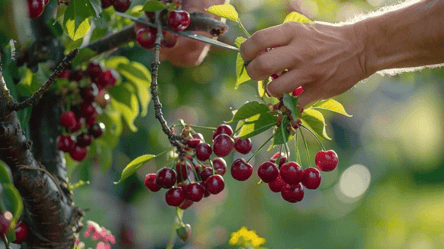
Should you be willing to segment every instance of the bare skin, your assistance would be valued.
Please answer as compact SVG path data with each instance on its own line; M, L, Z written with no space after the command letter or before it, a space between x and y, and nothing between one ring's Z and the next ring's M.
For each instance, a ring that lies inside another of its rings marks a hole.
M203 60L209 51L210 45L194 40L187 38L183 37L179 37L176 45L172 48L162 48L161 53L161 60L167 60L177 66L196 66L200 64ZM214 5L223 4L230 1L226 0L184 0L182 5L183 9L191 13L197 11L204 13L215 19L220 20L221 18L213 15L204 10ZM197 34L204 35L210 37L210 35L204 32L196 32Z
M241 45L241 54L245 61L251 61L246 69L251 78L255 80L263 80L272 74L279 74L286 69L289 71L267 85L268 92L273 96L280 97L284 93L289 93L301 85L305 91L300 95L299 104L302 107L319 100L334 97L346 91L363 79L378 71L386 69L423 66L444 63L444 7L444 1L436 0L423 0L414 4L373 17L368 18L351 24L337 25L325 23L313 23L309 24L295 23L287 23L258 31ZM279 46L268 52L261 53L264 49Z

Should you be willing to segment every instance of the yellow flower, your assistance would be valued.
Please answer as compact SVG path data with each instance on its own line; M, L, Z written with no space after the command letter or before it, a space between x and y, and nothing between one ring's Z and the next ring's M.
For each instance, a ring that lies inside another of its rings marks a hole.
M261 245L265 244L266 240L265 239L258 236L254 230L249 231L245 226L242 226L238 231L231 233L229 244L233 246L242 246L244 247L251 246L255 248L259 248Z

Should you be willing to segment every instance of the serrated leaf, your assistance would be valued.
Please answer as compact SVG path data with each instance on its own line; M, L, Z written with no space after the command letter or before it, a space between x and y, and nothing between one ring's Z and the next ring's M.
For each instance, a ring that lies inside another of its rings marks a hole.
M352 115L348 114L342 104L337 101L333 99L326 99L328 100L323 100L316 103L312 106L312 108L319 109L328 110L337 113L341 114L348 117L352 117Z
M238 14L235 8L230 4L223 4L221 5L214 5L207 9L208 12L220 17L232 20L233 21L238 22L239 16L238 18Z
M326 131L326 127L325 120L321 112L318 111L313 109L307 109L302 112L301 119L303 125L304 125L311 130L320 137L322 137L326 139L331 140L331 138L327 135Z
M277 121L275 117L267 113L262 113L251 117L246 120L242 127L238 136L238 137L243 139L252 137L261 133L276 125L276 121Z
M150 0L145 3L143 7L143 10L149 12L154 12L162 10L166 8L166 5L165 5L159 1L155 0Z
M91 17L95 16L96 13L90 1L88 0L74 0L76 1L71 1L69 5L64 14L63 26L65 31L70 37L74 41L84 37L88 31L90 27L90 21Z
M155 155L147 154L146 155L140 156L138 157L128 164L122 172L120 180L118 182L114 182L114 184L117 184L122 182L123 181L138 170L141 167L151 160L156 157Z
M312 21L303 15L297 12L292 12L288 14L284 20L284 22L282 23L291 22L310 23L312 22Z
M111 105L118 111L119 111L123 118L126 122L131 131L136 132L138 128L134 124L135 119L139 113L139 106L135 91L133 87L129 83L125 83L118 86L116 86L110 89L109 92L112 97L111 100Z
M246 70L243 58L241 57L240 53L237 54L236 63L236 73L237 81L236 79L235 89L237 89L239 85L251 79Z
M237 110L235 111L234 112L233 118L229 121L226 123L232 123L241 120L249 118L258 114L267 113L270 111L267 105L261 103L256 101L254 101L246 103Z
M293 117L293 118L297 119L300 115L300 112L298 108L297 107L298 99L300 98L291 96L288 94L284 94L283 97L283 102L286 107L290 110Z

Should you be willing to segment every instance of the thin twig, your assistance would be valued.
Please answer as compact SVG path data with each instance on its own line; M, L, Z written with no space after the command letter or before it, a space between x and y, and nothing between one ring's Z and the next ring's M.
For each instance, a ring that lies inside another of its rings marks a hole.
M183 136L173 134L171 130L168 126L167 122L163 116L162 109L162 105L160 101L157 87L158 87L157 81L158 77L158 71L160 63L160 52L162 36L162 28L159 16L159 12L156 12L157 33L154 48L154 55L153 60L151 64L151 74L152 78L151 87L151 92L155 110L155 116L158 120L162 128L162 131L167 135L169 140L171 144L177 148L180 153L183 153L183 150L185 142Z
M68 54L57 67L54 72L50 75L49 79L41 86L39 90L36 91L33 95L22 102L19 103L15 102L10 103L8 107L10 111L16 111L24 109L30 106L42 97L48 90L55 81L56 77L69 65L71 64L71 62L78 53L80 51L76 48L69 53Z

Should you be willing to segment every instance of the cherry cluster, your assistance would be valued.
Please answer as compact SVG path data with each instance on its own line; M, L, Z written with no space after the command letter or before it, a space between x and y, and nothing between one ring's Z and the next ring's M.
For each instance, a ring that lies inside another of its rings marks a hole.
M102 8L107 8L111 6L113 6L116 11L121 12L126 12L129 8L131 4L131 0L101 0Z
M338 166L338 159L337 155L334 151L330 150L328 151L319 151L316 155L315 160L316 168L309 167L303 170L300 165L293 161L287 162L287 158L285 154L275 153L270 160L263 163L258 167L258 176L263 182L267 183L271 191L281 193L283 199L289 202L294 203L302 200L304 196L304 187L308 189L317 189L321 182L321 178L320 171L332 171Z
M107 89L113 87L116 83L117 76L115 72L110 70L103 70L99 63L90 62L87 67L86 71L81 69L74 71L66 68L58 77L77 82L78 86L78 90L81 100L80 104L72 106L70 110L63 112L60 117L60 124L70 133L65 135L60 135L57 140L57 145L58 149L69 153L72 159L77 161L81 161L85 159L88 151L88 146L92 143L93 139L98 138L105 132L105 125L102 123L97 123L97 116L108 103L110 99ZM73 140L73 135L77 136Z
M42 14L44 10L46 5L48 5L49 1L50 0L27 0L27 7L29 18L33 19L37 18Z
M24 223L22 221L18 221L16 224L14 229L16 238L13 242L14 243L19 244L21 243L27 238L28 234L28 226ZM13 215L11 212L7 211L0 215L0 237L3 239L9 229Z
M190 24L190 17L189 13L183 10L173 10L169 12L165 9L160 15L161 22L166 23L166 25L170 30L178 32L184 31ZM140 46L146 49L150 49L154 48L157 32L156 28L151 27L138 23L135 28L136 36L137 41ZM161 45L164 47L169 48L174 47L178 39L178 35L167 31L162 29L163 40L162 38ZM149 20L153 23L155 22L155 12L145 12L145 13Z
M162 188L168 189L165 196L167 204L171 206L177 206L182 209L186 209L191 206L194 202L198 202L204 197L218 194L224 189L225 185L223 177L227 170L227 166L226 161L222 158L227 156L234 150L240 153L245 154L249 153L253 147L250 139L232 139L233 131L230 126L222 124L216 130L213 134L212 146L208 143L206 143L201 133L190 134L190 129L188 125L183 129L182 134L186 139L186 146L184 155L180 155L174 169L166 167L158 170L156 174L152 173L147 175L144 182L147 188L153 192L157 192ZM213 153L216 157L211 160L209 159Z

